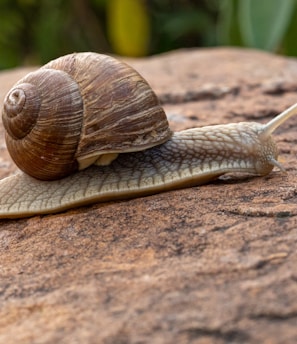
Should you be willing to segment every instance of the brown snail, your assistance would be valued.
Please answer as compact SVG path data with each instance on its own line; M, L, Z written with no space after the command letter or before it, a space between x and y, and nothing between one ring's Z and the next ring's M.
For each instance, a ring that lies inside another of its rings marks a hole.
M297 103L265 125L252 122L245 122L190 129L175 133L171 132L164 112L155 94L145 80L131 67L108 56L91 53L78 53L64 56L50 62L35 72L28 74L11 89L5 98L2 116L6 134L7 148L18 167L25 172L3 179L0 183L0 218L23 217L38 214L58 212L73 207L102 201L139 196L182 187L202 184L229 172L246 172L258 175L266 175L276 166L282 170L282 166L277 162L277 147L271 136L272 132L283 122L297 112Z

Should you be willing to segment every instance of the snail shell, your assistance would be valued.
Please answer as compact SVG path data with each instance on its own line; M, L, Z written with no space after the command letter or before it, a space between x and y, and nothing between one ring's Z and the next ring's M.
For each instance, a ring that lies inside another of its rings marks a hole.
M158 145L168 140L172 134L165 114L155 94L145 80L131 67L111 57L94 53L75 53L58 58L50 62L35 72L28 74L13 87L5 98L2 117L6 132L6 144L12 158L18 167L29 175L42 180L52 180L62 178L78 170L84 169L94 163L104 165L108 164L117 157L118 153L138 151Z

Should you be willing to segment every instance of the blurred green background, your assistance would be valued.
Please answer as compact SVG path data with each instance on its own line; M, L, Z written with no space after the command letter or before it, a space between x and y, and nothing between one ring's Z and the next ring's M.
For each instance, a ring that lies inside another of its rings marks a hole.
M296 36L297 32L297 0L71 0L0 0L0 69L23 65L42 64L61 55L76 51L92 51L130 56L147 56L179 48L221 46L223 45L253 47L286 55L297 56Z

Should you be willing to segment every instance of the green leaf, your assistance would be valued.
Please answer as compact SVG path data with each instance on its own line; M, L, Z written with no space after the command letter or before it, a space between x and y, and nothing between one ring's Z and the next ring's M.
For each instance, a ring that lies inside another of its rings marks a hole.
M295 4L295 0L240 0L238 15L239 25L244 43L246 45L265 50L274 51L277 49L288 27Z
M110 41L114 51L118 54L129 56L142 56L147 54L150 38L150 34L149 17L143 0L109 0L107 8L107 28Z
M297 16L297 8L296 6L290 22L290 25L287 31L282 45L282 49L281 53L291 56L297 56L297 46L296 42Z

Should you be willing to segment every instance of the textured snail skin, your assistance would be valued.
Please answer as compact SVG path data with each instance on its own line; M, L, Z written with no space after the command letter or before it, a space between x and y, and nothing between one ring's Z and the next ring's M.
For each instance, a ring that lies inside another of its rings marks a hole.
M279 125L296 112L297 105L295 105L265 125L244 122L235 124L220 125L191 129L176 133L164 144L139 152L120 154L118 158L108 166L93 166L60 180L54 181L40 181L22 173L3 179L0 183L0 218L24 217L40 214L59 212L70 208L92 203L118 199L122 199L146 195L178 188L202 184L210 181L228 172L245 172L260 175L266 175L276 166L283 169L277 161L277 149L271 134Z

